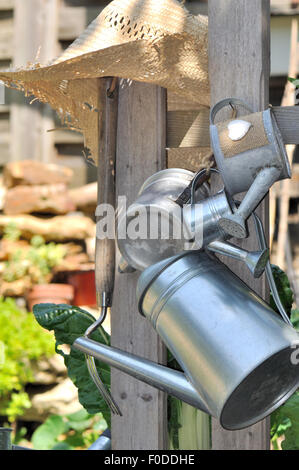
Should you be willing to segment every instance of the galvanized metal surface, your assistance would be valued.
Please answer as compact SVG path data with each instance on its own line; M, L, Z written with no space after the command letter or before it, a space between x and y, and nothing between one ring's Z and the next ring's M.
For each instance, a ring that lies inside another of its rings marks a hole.
M120 215L117 222L117 239L118 247L123 257L128 264L134 268L141 271L162 259L168 258L185 249L185 244L188 240L188 236L184 238L182 222L182 211L180 206L175 202L180 195L192 181L194 177L194 173L183 169L168 169L156 173L146 180L142 186L134 203L128 208L126 212ZM130 234L129 230L130 224L133 225L135 220L144 232L142 238L134 238L134 234ZM197 193L197 198L201 199L208 196L207 191L201 187ZM186 228L185 235L189 234ZM176 233L176 238L172 235Z
M120 350L112 347L105 346L89 339L81 337L76 340L73 345L74 348L94 357L121 371L158 389L170 394L203 411L208 412L207 408L192 385L181 372L160 365L148 360Z
M221 253L245 262L255 277L259 277L264 270L266 255L265 251L249 253L230 244L225 244L223 240L230 238L220 226L219 222L222 218L233 214L234 203L223 189L213 196L204 198L207 194L206 187L201 187L196 191L194 200L182 207L175 202L181 194L195 179L195 175L189 171L178 169L162 170L155 174L146 181L140 190L135 203L131 205L127 212L120 217L118 224L118 245L123 257L119 271L128 273L128 266L141 271L162 260L184 251L201 249L206 247L212 251L221 250ZM134 220L145 227L143 238L131 238L127 232L128 224ZM214 241L221 240L221 246L216 244L209 246ZM158 214L160 226L154 228L154 224L158 225ZM153 234L157 234L155 238L151 238Z
M291 355L299 340L297 332L283 321L273 310L226 267L215 259L203 253L189 253L176 258L172 262L160 263L144 272L140 277L137 294L142 312L151 322L165 343L175 356L191 382L200 395L212 415L217 417L224 428L232 430L246 427L262 419L283 403L296 389L299 383L299 367L291 363Z
M247 233L245 223L248 218L267 193L269 189L276 181L291 177L291 171L283 140L273 112L270 108L262 112L264 129L268 142L268 144L239 153L228 158L225 158L220 142L218 129L214 122L218 112L228 105L233 105L236 109L240 106L250 109L246 104L239 100L232 98L228 98L221 101L214 106L211 111L211 124L210 129L211 141L214 152L216 162L221 174L226 189L231 196L246 191L248 191L236 213L223 218L220 222L222 229L230 235L239 238L245 238Z
M0 427L0 450L12 450L11 435L12 429L10 428Z

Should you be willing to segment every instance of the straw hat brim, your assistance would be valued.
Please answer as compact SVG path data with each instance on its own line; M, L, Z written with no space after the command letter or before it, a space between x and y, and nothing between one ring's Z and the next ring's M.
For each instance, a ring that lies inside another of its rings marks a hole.
M158 9L157 2L142 0L133 2L129 0L114 0L74 43L57 59L45 66L33 64L26 68L0 72L0 79L8 86L17 88L45 103L49 103L58 113L65 125L76 129L84 134L85 146L89 149L91 158L96 161L98 145L95 139L95 131L98 125L97 109L99 104L97 97L97 79L101 77L114 76L158 85L201 106L209 106L210 100L209 91L207 37L208 29L206 17L192 17L176 0L162 0ZM116 17L126 19L131 18L132 29L138 24L138 36L127 37L130 29L126 23L126 35L122 32L121 21L113 28L110 20Z

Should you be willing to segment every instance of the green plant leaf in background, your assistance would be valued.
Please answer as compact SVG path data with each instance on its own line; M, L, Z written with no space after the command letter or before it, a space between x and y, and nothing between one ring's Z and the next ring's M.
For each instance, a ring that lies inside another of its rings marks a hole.
M78 395L81 405L91 414L102 413L109 427L110 425L110 411L108 407L91 378L88 371L84 354L77 350L71 348L69 355L64 353L60 347L66 344L71 346L78 337L83 335L89 326L95 322L95 318L89 313L78 307L74 307L69 305L45 304L34 305L33 312L39 324L43 327L49 330L54 330L56 342L56 352L63 356L65 364L67 368L69 376L78 389ZM110 368L106 364L96 361L98 373L105 384L109 389L110 386ZM91 336L95 341L108 345L110 342L110 338L103 328L99 327Z
M278 438L284 435L285 438L282 443L281 446L283 450L299 450L299 392L297 391L285 404L272 414L271 419L271 430L272 442L274 442L274 447L276 450L279 446L275 445Z
M83 449L89 447L100 435L107 427L107 423L103 418L101 413L93 416L88 414L84 408L72 414L63 416L55 415L50 416L44 423L37 428L32 437L32 443L35 450L68 450ZM101 426L99 430L99 425Z
M284 437L281 446L282 450L299 450L299 391L297 390L288 401L274 412L271 414L271 439L274 450L279 450L278 439ZM294 297L287 274L278 267L272 264L272 270L281 301L295 328L299 330L299 310L297 309L292 310L294 299ZM278 311L271 295L270 303L273 309Z
M288 77L288 81L290 81L296 88L299 87L299 79Z
M22 415L25 410L31 406L29 397L25 390L25 386L29 383L34 383L34 377L32 373L32 365L41 358L50 357L55 355L55 343L53 335L40 329L35 320L33 315L18 307L13 298L0 298L0 341L4 346L4 361L0 363L0 414L8 417L9 422L13 422L18 417Z
M278 266L272 264L271 266L273 275L278 292L281 301L289 317L290 317L294 300L294 297L289 280L285 272L281 270ZM279 313L271 292L270 297L270 304L274 311Z
M67 417L69 426L76 431L82 431L86 429L91 425L91 421L92 421L90 416L86 411L86 410L82 408L82 409L77 412L74 413L65 417Z
M68 430L67 426L62 417L57 415L52 415L33 433L32 440L33 445L35 449L42 450L49 450L53 448L58 442L58 437L62 434Z
M293 325L298 331L299 329L299 309L294 309L293 311L292 309L291 320Z

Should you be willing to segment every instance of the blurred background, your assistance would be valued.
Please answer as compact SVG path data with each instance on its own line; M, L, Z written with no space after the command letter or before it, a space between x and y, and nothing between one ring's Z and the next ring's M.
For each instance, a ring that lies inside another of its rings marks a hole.
M38 448L87 448L107 426L102 416L89 416L79 404L75 387L67 376L63 361L55 354L53 337L41 329L32 317L32 325L20 328L35 302L48 301L81 305L94 312L95 304L94 279L94 240L95 232L94 213L96 205L96 168L85 161L82 135L63 128L50 107L24 97L21 92L5 89L5 104L0 105L0 254L0 340L6 344L6 367L0 367L0 425L12 425L15 442ZM76 39L109 2L102 0L0 0L0 70L37 61L43 64L57 56ZM279 183L270 192L270 239L273 262L287 271L295 296L295 305L299 299L299 152L297 147L289 147L288 153L293 165L293 177L291 181ZM271 0L271 62L270 101L271 105L295 104L294 86L286 87L288 76L296 79L298 70L298 34L299 0ZM193 14L207 14L208 4L206 0L186 0L185 5ZM34 334L36 349L30 357L27 350ZM38 432L42 423L48 425Z

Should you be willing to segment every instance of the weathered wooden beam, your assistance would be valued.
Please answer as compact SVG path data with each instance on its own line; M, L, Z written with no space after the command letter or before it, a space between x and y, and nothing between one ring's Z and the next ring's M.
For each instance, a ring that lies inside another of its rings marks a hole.
M13 9L15 4L15 0L0 0L0 10L11 10Z
M223 98L232 97L238 97L249 103L255 111L261 110L268 106L269 92L270 52L270 0L209 0L209 69L211 88L211 106ZM269 420L265 420L245 430L232 432L223 430L217 421L213 420L212 429L212 435L213 449L249 449L268 449L270 440ZM264 278L255 282L240 265L232 261L227 263L232 270L265 299L268 291ZM258 208L258 213L261 218L268 234L268 202L267 197ZM250 226L251 237L239 244L249 250L256 249L258 245L253 226Z
M281 190L282 190L279 203L279 218L276 257L275 263L283 270L285 269L286 253L286 246L288 238L288 219L289 213L290 193L291 183L290 179L286 179L280 183ZM297 77L297 61L298 39L298 22L297 18L293 18L291 24L290 56L288 75L290 77ZM294 106L295 102L295 93L292 84L288 81L285 86L284 93L281 104L284 106ZM287 145L286 149L290 165L292 168L296 145Z
M58 9L57 24L57 34L54 39L65 41L73 41L83 32L89 23L98 16L105 5L97 7L74 7L62 6ZM14 38L14 28L13 17L7 17L7 15L3 18L0 17L0 60L8 60L13 58L16 45ZM35 54L32 54L31 61L34 59L37 49L36 49ZM52 57L47 57L47 60L55 57L55 55ZM3 10L0 3L0 12ZM26 59L25 62L21 65L26 65ZM17 2L15 8L18 8ZM34 14L33 19L37 17Z
M0 18L0 60L8 60L12 58L14 53L13 36L13 18L3 18L5 19Z
M155 86L133 82L124 81L120 87L119 94L119 103L118 134L116 165L116 186L117 196L127 196L127 207L135 200L138 191L145 179L166 166L165 156L166 138L166 107L165 90ZM166 410L166 396L161 392L116 370L112 370L112 392L123 413L122 417L112 416L112 443L113 449L125 450L158 449L167 449L166 431L167 427ZM112 344L116 347L133 353L163 364L165 360L165 349L157 335L146 319L142 317L138 312L136 301L136 285L138 274L122 274L116 273L115 288L112 311ZM119 252L117 258L117 265L119 260Z
M97 7L88 7L80 6L82 7L61 6L59 13L58 36L59 40L73 40L79 36L85 29L88 24L99 15L105 5L101 6L100 5Z
M55 144L83 144L84 140L83 135L77 132L72 131L68 130L58 130L53 132L53 136Z
M14 19L14 37L15 45L14 66L23 66L29 61L39 60L42 64L46 62L57 55L58 46L57 41L57 28L58 0L52 0L45 2L41 0L15 0ZM43 104L35 102L32 106L28 105L21 93L15 93L14 102L11 108L11 130L13 137L11 140L11 156L12 160L18 160L26 158L30 159L41 160L47 162L51 161L54 155L53 134L46 131L54 127L53 115L53 111Z
M210 147L209 128L209 109L204 107L199 110L168 111L167 116L167 146L170 147Z
M0 105L0 115L7 114L10 112L10 108L9 105L5 104L6 105Z
M2 166L6 164L9 160L10 156L10 137L9 133L1 133L0 136L0 166Z

